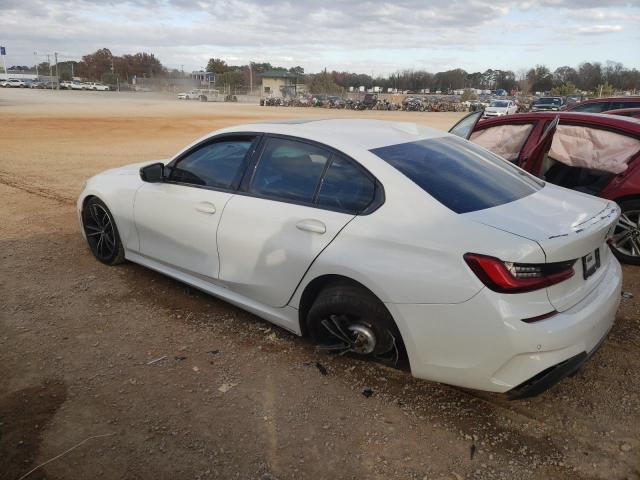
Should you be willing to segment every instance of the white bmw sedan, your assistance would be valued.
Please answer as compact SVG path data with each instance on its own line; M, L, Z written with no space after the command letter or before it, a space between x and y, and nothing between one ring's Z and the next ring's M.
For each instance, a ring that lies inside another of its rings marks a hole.
M413 124L362 120L312 120L244 125L216 131L194 142L168 161L141 163L107 171L89 179L76 205L83 232L96 259L111 266L127 260L149 267L232 303L297 334L309 336L320 348L377 359L393 365L405 359L415 377L522 397L534 395L578 369L602 342L612 325L620 298L621 268L606 244L620 212L614 203L544 183L492 153L457 136Z

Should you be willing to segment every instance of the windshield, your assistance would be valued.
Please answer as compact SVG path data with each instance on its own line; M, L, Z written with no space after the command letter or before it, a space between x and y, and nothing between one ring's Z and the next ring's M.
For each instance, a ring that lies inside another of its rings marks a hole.
M552 97L543 97L534 102L536 104L546 104L561 105L561 99Z
M493 207L514 201L532 194L539 190L545 184L503 159L480 147L458 137L443 137L377 148L370 151L397 169L442 204L457 213L466 213Z
M490 105L490 107L494 107L505 108L509 105L507 101L492 101Z

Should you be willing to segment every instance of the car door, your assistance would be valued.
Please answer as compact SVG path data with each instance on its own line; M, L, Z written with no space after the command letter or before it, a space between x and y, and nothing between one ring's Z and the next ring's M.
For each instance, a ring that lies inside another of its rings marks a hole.
M145 183L136 194L134 206L134 218L140 241L140 254L189 273L216 279L219 274L219 266L216 233L223 210L239 184L257 139L255 135L220 136L188 151L166 167L165 181L158 183Z
M452 127L449 131L449 133L456 135L467 140L469 139L476 126L478 122L482 117L484 113L484 109L483 109L470 113L465 116Z
M518 160L518 165L525 170L539 177L544 159L551 146L555 132L560 120L560 116L556 115L553 119L546 124L542 133L535 144L531 146L528 144L523 149Z
M289 137L269 136L264 140L259 157L247 174L239 193L228 201L218 231L218 248L220 256L220 280L230 289L269 306L282 307L286 305L303 276L314 260L355 215L373 201L376 183L351 160L332 150L304 140Z

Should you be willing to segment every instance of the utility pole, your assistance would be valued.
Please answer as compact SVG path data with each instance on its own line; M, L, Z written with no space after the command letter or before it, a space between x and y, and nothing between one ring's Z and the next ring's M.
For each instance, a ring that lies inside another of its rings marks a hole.
M70 64L71 62L71 80L73 80L74 74L74 67L75 61L71 61Z
M51 79L53 78L52 69L50 61L50 54L47 54L47 63L49 67L49 78ZM54 84L53 80L49 80L51 81L51 89L53 93L54 88Z
M56 80L56 84L59 84L58 64L57 55L58 55L57 52L54 52L55 64Z
M34 51L35 64L36 70L36 75L37 79L39 77L38 68L38 63L37 52Z
M253 93L253 81L252 83L253 77L252 68L252 64L253 63L249 62L248 67L249 67L250 79L250 95L254 94Z

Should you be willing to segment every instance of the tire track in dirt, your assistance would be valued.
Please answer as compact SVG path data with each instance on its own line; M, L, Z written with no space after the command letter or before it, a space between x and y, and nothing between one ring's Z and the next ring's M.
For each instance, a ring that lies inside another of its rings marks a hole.
M21 180L14 175L8 172L0 170L0 183L10 187L25 191L31 194L52 200L61 204L69 205L74 203L74 199L58 193L54 189Z

